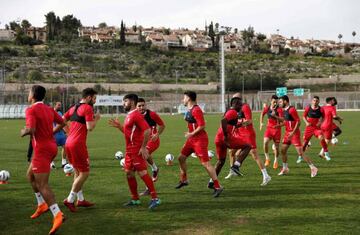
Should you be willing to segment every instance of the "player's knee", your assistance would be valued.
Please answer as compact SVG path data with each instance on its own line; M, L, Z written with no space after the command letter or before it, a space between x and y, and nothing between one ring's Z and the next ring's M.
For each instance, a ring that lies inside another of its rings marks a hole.
M179 155L178 160L180 162L185 162L186 157L183 155Z

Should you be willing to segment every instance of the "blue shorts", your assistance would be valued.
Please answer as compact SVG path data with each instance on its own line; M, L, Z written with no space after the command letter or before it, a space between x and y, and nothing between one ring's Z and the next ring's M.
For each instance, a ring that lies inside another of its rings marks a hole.
M66 136L64 135L62 136L55 136L55 138L57 146L64 146L66 142Z

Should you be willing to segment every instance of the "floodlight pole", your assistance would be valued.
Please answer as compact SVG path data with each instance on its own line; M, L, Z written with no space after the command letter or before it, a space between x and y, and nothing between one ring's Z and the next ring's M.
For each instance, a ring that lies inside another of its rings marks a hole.
M224 35L220 35L220 47L221 63L221 67L220 65L221 71L221 110L224 114L225 110L225 71L224 46Z

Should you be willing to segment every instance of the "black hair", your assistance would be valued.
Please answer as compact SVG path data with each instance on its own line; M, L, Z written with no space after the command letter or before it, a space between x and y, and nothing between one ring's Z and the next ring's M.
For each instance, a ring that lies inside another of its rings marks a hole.
M280 98L276 95L272 95L271 98L272 99L278 100Z
M138 99L137 103L144 102L145 104L145 99L143 98L138 98Z
M334 97L333 96L334 104L332 105L336 106L338 103L336 98Z
M286 95L282 96L279 98L285 101L289 102L289 97Z
M319 96L313 96L313 99L317 99L320 100Z
M137 95L135 94L128 94L124 96L123 99L124 100L128 99L134 101L135 105L136 105L139 99Z
M237 97L233 97L230 102L230 106L231 106L236 102L241 102L241 98Z
M85 88L82 92L82 98L85 98L89 96L93 97L93 96L97 94L97 90L96 92L93 88Z
M195 92L191 91L188 91L184 92L184 95L188 96L191 100L192 101L196 101L197 95Z
M36 101L40 101L44 100L46 92L46 90L43 86L37 85L33 85L35 86L32 86L31 90L33 97Z
M332 101L332 100L336 98L334 97L327 97L325 101L327 102L325 103L328 103Z

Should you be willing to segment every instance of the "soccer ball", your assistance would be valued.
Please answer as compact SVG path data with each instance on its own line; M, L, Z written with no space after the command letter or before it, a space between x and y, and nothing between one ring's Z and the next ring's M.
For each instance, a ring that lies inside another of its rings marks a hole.
M122 152L121 151L117 151L115 154L115 159L120 160L124 158L124 156Z
M10 173L8 171L4 170L0 171L0 181L7 182L10 178Z
M338 143L338 139L335 137L331 139L331 143L334 145L336 145Z
M120 166L123 167L125 166L125 158L122 158L120 161Z
M193 152L191 155L191 157L196 158L197 158L196 154Z
M70 174L74 172L74 169L72 165L68 163L68 165L67 163L64 167L64 173L66 174Z
M214 151L213 150L209 150L208 153L209 158L213 158L215 155Z
M165 161L168 162L173 161L174 160L174 156L173 155L169 153L169 155L168 153L165 157Z

